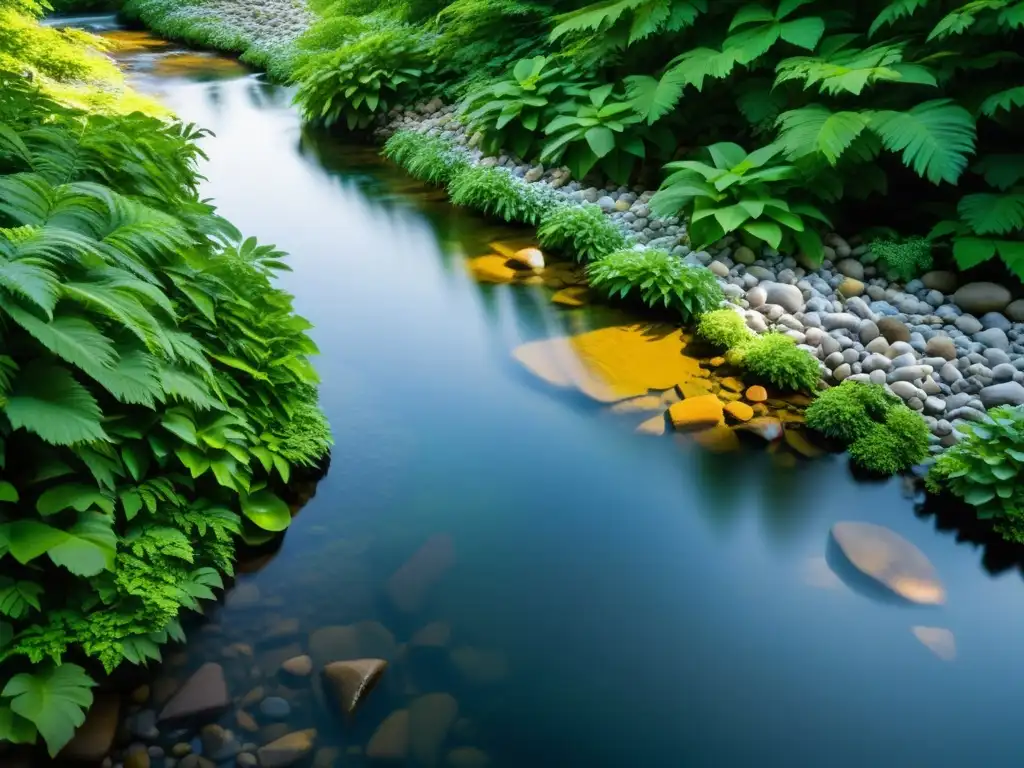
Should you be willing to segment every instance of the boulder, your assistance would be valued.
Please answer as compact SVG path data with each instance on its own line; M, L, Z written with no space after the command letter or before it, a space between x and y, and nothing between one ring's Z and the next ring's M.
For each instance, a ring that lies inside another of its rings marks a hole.
M945 602L946 592L932 565L925 555L911 543L888 528L864 522L839 522L832 526L827 557L830 565L840 578L858 591L896 601L927 605L939 605Z
M286 768L298 762L307 756L313 749L317 733L315 728L301 731L290 733L260 748L257 753L260 768Z
M409 753L409 710L401 709L393 712L379 725L372 735L366 747L366 757L370 760L405 762Z
M382 659L357 659L357 660L333 662L325 667L322 673L325 686L333 695L344 716L352 714L366 695L377 685L387 666L387 662Z
M766 297L766 303L780 306L787 312L791 314L803 311L805 307L805 302L801 290L794 285L767 281L761 283L759 287L764 289Z
M981 315L987 312L999 312L1005 309L1011 302L1012 296L1009 290L1003 286L989 282L975 282L963 286L956 291L953 297L955 303L965 312L977 315Z
M674 428L678 430L710 428L722 423L724 418L724 412L722 402L714 395L709 394L696 397L689 397L669 408L668 413Z
M899 341L906 342L910 342L911 334L909 329L903 322L891 317L882 317L877 322L877 326L879 331L886 340L891 344Z
M229 706L231 701L226 682L223 668L219 664L211 662L203 665L193 674L185 684L170 700L163 709L158 718L160 722L189 719L215 718L224 712Z
M414 613L421 608L429 591L455 562L455 552L453 538L447 534L438 534L431 537L392 575L387 584L387 592L393 604L400 610L407 613Z
M77 730L73 738L63 749L59 755L61 759L91 763L99 763L106 757L113 747L119 724L120 706L120 698L116 695L108 693L96 694L93 705L89 710L84 723Z
M724 413L735 421L744 422L749 421L754 415L752 407L746 403L738 401L728 403L724 407Z
M1024 385L1014 381L1009 381L984 387L980 392L979 396L986 409L1006 405L1016 406L1024 404Z
M458 705L454 697L446 693L433 693L418 698L411 703L409 709L409 747L410 755L417 764L430 767L436 765L439 761L441 748L445 742L458 714Z
M391 632L378 622L364 621L351 625L325 627L310 634L309 653L316 668L322 668L331 662L367 658L379 658L389 661L394 660L398 652L398 647Z
M930 271L921 276L921 281L925 287L931 290L936 290L944 294L951 294L956 291L958 284L958 279L955 273L947 271Z

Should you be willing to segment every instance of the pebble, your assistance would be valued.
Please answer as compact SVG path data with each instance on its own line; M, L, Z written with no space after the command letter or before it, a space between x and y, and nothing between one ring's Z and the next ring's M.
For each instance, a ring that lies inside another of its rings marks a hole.
M260 704L260 710L264 716L276 720L282 720L288 717L291 712L291 707L285 699L278 697L266 697Z

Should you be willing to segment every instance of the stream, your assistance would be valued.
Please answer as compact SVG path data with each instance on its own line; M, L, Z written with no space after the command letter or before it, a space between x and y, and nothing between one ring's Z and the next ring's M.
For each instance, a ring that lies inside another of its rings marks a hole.
M261 685L290 703L283 725L259 719L259 732L238 737L258 744L289 730L317 728L317 747L337 749L335 766L364 765L366 745L382 721L426 693L445 692L456 700L459 714L441 730L435 764L545 767L586 766L997 766L1020 762L1018 707L1024 700L1024 583L1012 552L962 541L922 511L903 481L857 482L841 455L787 465L762 449L719 456L682 437L634 435L636 421L534 379L511 355L520 344L615 323L609 310L559 308L545 286L481 285L465 269L466 258L490 253L493 240L529 241L530 232L494 224L448 203L442 191L424 187L379 158L376 150L303 129L289 92L227 58L162 45L140 33L112 33L134 44L119 56L138 87L157 96L184 120L210 128L203 191L241 231L289 252L292 271L281 278L300 312L314 323L323 403L336 440L331 468L273 556L244 566L231 594L153 676L179 680L208 660L224 664L233 696ZM941 607L899 605L850 589L825 560L830 527L843 519L885 525L918 547L932 563L948 594ZM383 681L347 724L303 684L273 675L284 659L309 651L319 629L351 625L367 627L369 651L393 655ZM956 647L929 648L914 627L944 629ZM421 584L394 576L417 553L427 577ZM429 643L412 636L435 621ZM239 731L232 712L220 722Z

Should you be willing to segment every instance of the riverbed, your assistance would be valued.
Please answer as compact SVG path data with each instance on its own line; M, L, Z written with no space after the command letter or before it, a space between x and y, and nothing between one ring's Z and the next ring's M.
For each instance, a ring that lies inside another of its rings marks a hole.
M337 441L329 471L273 556L245 566L225 603L154 674L154 693L210 661L223 665L238 700L258 689L289 704L278 725L253 701L249 708L259 730L247 733L233 708L220 722L245 743L315 727L317 746L338 766L365 765L367 744L393 712L416 708L424 695L442 693L457 706L428 763L456 765L470 756L496 766L996 766L1017 761L1024 592L1019 563L994 546L984 550L938 528L904 480L857 482L842 455L789 463L762 449L721 456L686 438L634 434L635 421L533 378L512 356L519 345L633 319L599 309L558 307L546 286L481 285L465 270L466 259L491 252L492 242L529 242L530 232L485 222L379 159L376 150L303 129L288 92L227 58L178 49L141 35L119 55L138 87L156 95L183 119L211 129L203 191L241 231L288 251L293 271L282 278L299 312L314 322L323 403ZM824 558L833 523L852 520L885 525L919 548L934 566L948 594L939 608L896 604L849 588ZM277 672L283 660L315 650L326 627L357 626L375 654L391 653L391 667L355 717L344 723L305 683ZM417 567L423 579L402 578Z

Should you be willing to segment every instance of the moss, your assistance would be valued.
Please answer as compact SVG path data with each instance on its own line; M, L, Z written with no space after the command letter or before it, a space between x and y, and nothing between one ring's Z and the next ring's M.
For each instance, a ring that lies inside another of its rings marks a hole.
M903 241L878 239L872 242L870 248L872 253L876 255L889 274L899 279L910 280L933 267L933 261L930 242L923 237L913 237Z
M903 404L890 407L884 422L873 425L869 431L850 446L850 454L854 463L876 474L891 475L907 470L923 461L928 455L929 433L927 425L919 414Z
M809 427L831 438L849 443L866 436L877 423L884 421L890 409L900 403L899 399L889 393L882 385L845 381L841 385L826 390L820 394L806 411L806 422Z
M726 308L705 313L700 317L697 328L698 334L711 344L724 349L730 349L741 345L752 337L752 333L748 328L742 316L734 310Z
M788 336L773 331L759 336L756 336L735 348L730 360L740 363L750 375L757 379L768 382L780 389L790 391L806 390L811 391L816 390L820 376L819 362L807 351L796 346L796 342Z
M596 205L585 204L581 205L561 205L550 210L543 216L538 232L538 238L542 248L566 252L581 261L590 261L626 247L626 237Z

